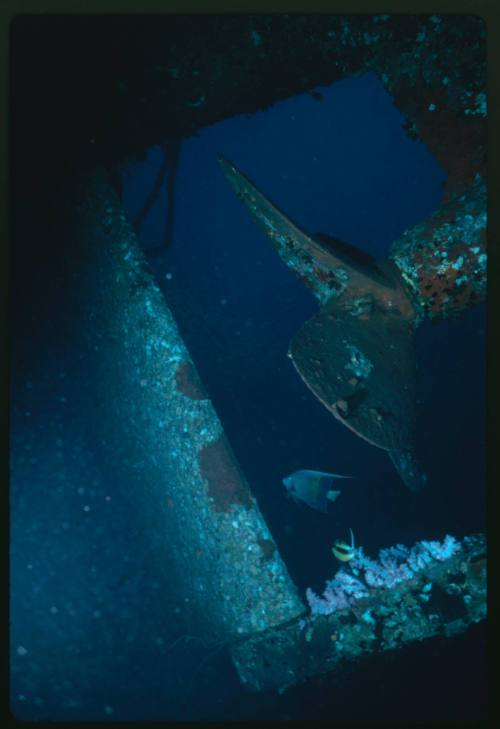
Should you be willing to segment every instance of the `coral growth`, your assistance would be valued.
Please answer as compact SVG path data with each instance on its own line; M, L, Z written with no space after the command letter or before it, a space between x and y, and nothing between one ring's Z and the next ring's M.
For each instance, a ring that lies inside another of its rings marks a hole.
M458 315L468 307L484 299L486 288L486 265L487 261L486 246L486 193L484 184L479 176L474 185L464 194L444 205L430 218L406 232L393 246L391 254L422 311L431 317Z
M306 591L306 598L313 614L318 615L327 615L339 610L352 607L355 602L370 595L372 590L380 588L391 589L400 583L412 580L417 574L436 561L445 561L461 549L461 545L453 536L446 535L444 541L422 541L415 544L411 549L400 544L380 550L377 561L365 556L362 548L357 548L355 554L348 567L342 568L337 572L333 579L328 581L322 596L317 595L309 587Z

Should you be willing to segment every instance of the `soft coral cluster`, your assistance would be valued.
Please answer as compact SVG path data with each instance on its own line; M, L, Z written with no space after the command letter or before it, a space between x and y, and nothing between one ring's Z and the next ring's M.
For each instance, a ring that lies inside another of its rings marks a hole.
M358 600L369 595L372 588L383 588L390 589L402 582L411 580L416 574L436 561L443 561L454 555L462 546L453 536L446 535L444 541L420 541L410 548L400 544L380 550L377 561L365 556L362 548L357 548L355 554L348 567L342 568L338 571L332 580L327 581L325 590L322 596L317 595L309 587L306 592L306 598L313 614L321 614L325 615L350 607Z

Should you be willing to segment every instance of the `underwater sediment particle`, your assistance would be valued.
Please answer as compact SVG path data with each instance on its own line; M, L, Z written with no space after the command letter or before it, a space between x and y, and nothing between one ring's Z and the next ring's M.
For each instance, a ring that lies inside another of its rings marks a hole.
M366 379L370 374L373 368L373 363L359 350L354 345L347 344L348 351L350 355L348 363L345 366L345 368L351 370L357 378Z

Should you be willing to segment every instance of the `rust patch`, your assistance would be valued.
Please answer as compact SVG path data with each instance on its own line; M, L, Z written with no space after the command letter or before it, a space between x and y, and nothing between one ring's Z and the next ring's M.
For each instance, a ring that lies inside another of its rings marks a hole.
M417 252L415 256L415 263L421 265L419 276L420 294L422 304L431 315L441 315L445 312L447 316L458 315L472 305L479 302L483 297L480 285L483 275L474 273L477 260L471 249L471 245L463 243L456 243L449 251L447 259L448 266L445 273L438 273L436 261L432 257L432 248ZM482 238L482 231L475 242L483 251ZM462 257L463 265L456 270L453 266ZM466 281L459 286L457 282L462 278L466 274Z
M272 559L274 555L276 550L276 546L271 540L260 537L256 540L262 552L262 561L268 561Z
M204 390L203 386L196 370L192 364L188 361L183 361L178 366L175 374L177 389L183 394L193 400L201 400L208 399L207 395Z
M414 122L416 133L409 130L411 138L419 138L426 144L437 161L448 175L444 189L446 200L462 193L472 184L475 174L479 173L484 179L486 172L486 119L481 116L470 115L465 117L462 109L452 110L449 106L453 101L442 85L427 83L421 80L412 80L407 76L403 76L394 90L393 96L396 106ZM411 128L411 122L405 126Z
M224 436L220 436L219 438L204 446L199 453L199 464L201 473L208 483L208 494L214 501L215 510L221 512L227 512L232 504L239 504L248 509L252 504L252 498L239 467Z

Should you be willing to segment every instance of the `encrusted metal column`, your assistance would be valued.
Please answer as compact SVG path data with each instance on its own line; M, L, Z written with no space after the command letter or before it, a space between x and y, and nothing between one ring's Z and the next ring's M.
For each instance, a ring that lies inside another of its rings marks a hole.
M62 211L56 227L67 245L65 293L61 299L69 309L60 313L78 344L72 355L80 361L72 370L76 386L96 403L90 426L103 479L109 474L119 493L134 504L134 522L129 528L142 531L165 558L165 570L157 578L198 606L197 631L216 643L226 644L242 684L253 691L285 688L318 674L340 669L349 661L441 634L449 637L486 617L486 549L483 535L466 538L456 553L426 566L396 586L367 588L346 607L330 605L332 610L320 615L309 593L310 612L302 602L248 486L165 301L152 276L117 197L103 169L82 172L78 182L54 190L53 203ZM344 575L345 590L360 586Z
M155 535L173 560L184 590L198 603L209 635L224 642L286 622L306 612L226 438L223 427L201 383L171 313L150 272L117 197L102 169L80 181L74 196L73 245L84 258L75 279L86 327L87 349L91 354L89 376L95 378L100 404L96 419L96 434L110 454L110 467L118 470L125 489L140 492L138 519L144 529L161 514L162 533Z

